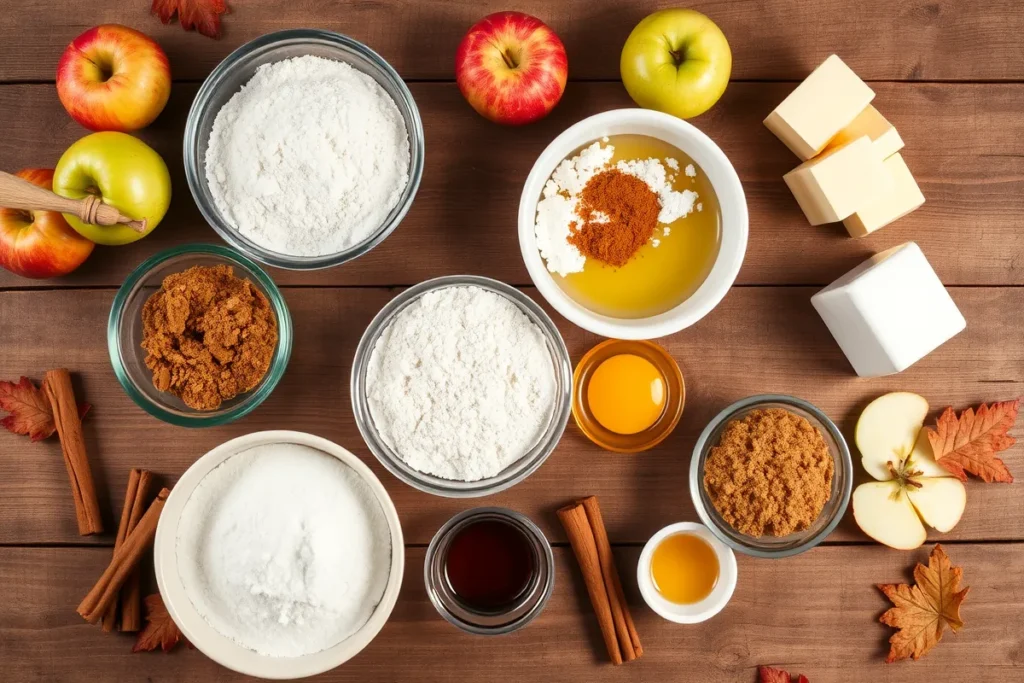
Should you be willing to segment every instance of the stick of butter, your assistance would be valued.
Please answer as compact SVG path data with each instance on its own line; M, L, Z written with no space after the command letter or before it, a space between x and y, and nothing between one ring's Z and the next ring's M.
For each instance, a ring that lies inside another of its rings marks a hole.
M876 94L837 56L832 54L804 80L764 121L764 125L770 130L792 151L802 160L808 160L821 152L833 137L852 122L870 103Z
M862 207L842 222L852 237L860 237L871 233L899 219L923 205L925 199L901 155L897 153L882 162L893 178L892 188L875 201Z

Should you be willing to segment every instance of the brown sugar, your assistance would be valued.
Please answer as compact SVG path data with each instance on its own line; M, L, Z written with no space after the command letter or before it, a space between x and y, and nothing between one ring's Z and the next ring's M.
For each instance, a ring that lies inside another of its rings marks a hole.
M706 459L704 471L704 486L716 510L737 531L752 536L783 536L806 529L817 519L830 496L834 471L833 459L821 433L805 418L783 409L755 409L740 419L730 421L724 429L718 445L713 448Z
M148 352L144 363L152 371L154 387L179 397L188 406L197 410L215 410L225 401L256 387L268 371L278 339L276 320L268 300L249 280L236 277L229 265L197 266L164 278L161 289L149 297L142 310L143 334L142 348Z
M594 258L616 267L622 267L651 238L657 225L660 206L658 196L643 180L612 168L597 174L584 186L576 212L579 220L572 227L568 241L579 249L585 257Z

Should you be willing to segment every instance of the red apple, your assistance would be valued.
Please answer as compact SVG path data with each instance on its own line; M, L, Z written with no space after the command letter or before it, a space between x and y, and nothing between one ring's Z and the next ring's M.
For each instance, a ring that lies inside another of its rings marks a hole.
M20 276L30 278L47 278L60 276L71 272L84 262L93 250L94 244L71 228L61 213L49 211L32 212L0 207L0 266ZM43 188L52 190L53 169L26 169L18 172L17 176Z
M547 115L560 99L566 86L568 65L565 49L557 35L538 18L519 12L499 12L487 16L470 28L460 43L456 55L456 78L462 94L477 112L491 121L509 125L521 125L535 121Z
M134 131L149 125L159 114L167 103L171 86L171 74L166 54L155 41L138 31L115 23L94 27L81 34L66 48L58 64L56 83L59 97L66 110L78 123L94 131Z

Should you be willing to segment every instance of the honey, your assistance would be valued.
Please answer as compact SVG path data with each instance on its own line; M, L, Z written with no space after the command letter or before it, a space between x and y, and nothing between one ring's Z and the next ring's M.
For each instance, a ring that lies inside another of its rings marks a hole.
M707 541L694 534L682 532L670 535L661 541L653 552L651 562L651 577L658 593L668 601L678 604L694 604L706 599L714 589L719 579L720 568L716 552Z
M697 191L699 209L667 225L659 224L653 239L643 246L624 266L616 268L593 258L587 260L583 270L563 277L556 274L554 278L568 295L590 311L616 318L644 318L663 313L682 303L698 289L710 272L720 249L721 214L717 196L704 171L683 151L656 138L640 135L615 135L608 138L607 143L615 148L612 162L651 159L674 159L679 163L672 189ZM696 177L689 177L684 171L691 163L696 169Z

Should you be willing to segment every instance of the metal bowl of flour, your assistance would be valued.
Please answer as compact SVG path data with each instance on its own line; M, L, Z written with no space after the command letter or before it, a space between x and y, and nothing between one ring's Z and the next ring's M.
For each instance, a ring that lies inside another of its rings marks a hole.
M424 159L424 133L419 111L411 93L395 69L369 47L344 35L318 29L294 29L268 34L242 45L222 61L206 79L197 93L186 122L183 151L186 179L192 195L205 219L224 240L252 258L267 265L296 270L320 269L339 265L365 254L389 236L404 218L416 195L422 175ZM375 231L363 240L340 252L319 256L296 256L268 250L241 234L217 207L206 177L205 159L214 122L223 105L250 80L261 65L305 55L312 55L346 63L375 80L395 103L403 117L409 138L410 158L407 184L397 204Z
M431 494L454 498L467 498L484 496L505 490L522 481L539 468L557 445L564 431L570 412L572 381L572 367L567 349L559 332L550 318L536 302L518 290L504 283L485 277L462 275L435 278L409 288L390 301L377 315L363 334L354 357L350 389L355 420L362 436L373 453L390 472L410 486ZM505 298L516 306L542 332L550 359L555 385L553 405L542 432L529 450L495 476L473 481L456 481L424 473L411 467L384 440L374 422L367 395L367 378L371 355L380 337L401 311L427 292L453 287L477 287Z

